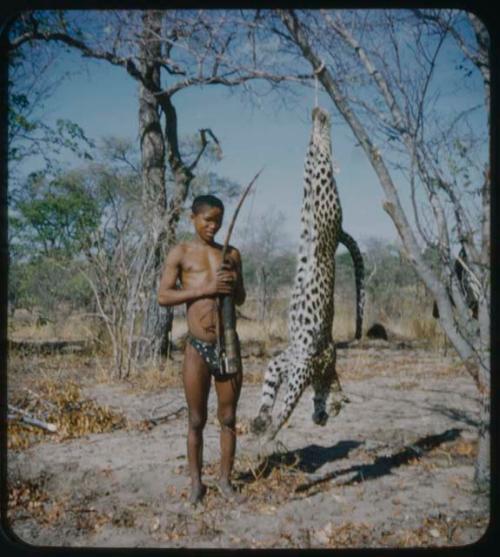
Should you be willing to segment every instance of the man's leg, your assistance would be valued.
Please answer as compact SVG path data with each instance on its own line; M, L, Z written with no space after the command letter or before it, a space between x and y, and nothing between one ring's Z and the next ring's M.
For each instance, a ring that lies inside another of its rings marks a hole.
M221 428L220 437L221 459L220 478L219 485L224 494L228 496L234 496L234 491L230 482L230 478L233 465L236 445L236 409L241 389L242 381L242 372L223 378L216 378L215 384L218 402L218 409L217 413Z
M201 480L201 476L203 457L203 431L207 417L207 404L210 387L210 376L206 363L194 347L188 341L186 345L183 369L183 380L185 395L188 407L188 427L187 450L189 470L191 481L191 493L190 502L194 504L201 500L206 490Z

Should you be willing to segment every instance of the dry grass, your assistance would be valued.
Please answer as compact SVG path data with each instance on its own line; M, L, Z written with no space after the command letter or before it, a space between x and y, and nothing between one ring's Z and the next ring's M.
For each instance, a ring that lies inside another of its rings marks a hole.
M460 438L456 440L442 445L431 450L429 454L432 456L445 456L449 462L453 462L468 461L473 462L477 455L478 449L478 443L477 439L464 439Z
M263 322L257 321L238 320L238 334L242 342L251 341L262 341L267 349L271 348L276 342L282 341L286 341L288 335L287 324L286 320L276 317Z
M111 372L111 361L104 345L96 343L97 349L91 354L54 353L46 356L36 353L21 355L15 352L9 353L9 388L17 383L35 381L42 372L48 376L88 381L107 383L116 381ZM257 313L255 303L250 300L240 309L245 317L238 320L238 331L243 346L251 356L244 359L245 380L248 384L261 382L265 364L276 350L284 348L287 341L287 299L281 297L269 307L269 318L264 323L255 319ZM396 313L391 314L367 299L365 310L364 331L375 321L382 322L395 339L424 340L427 348L442 351L446 346L438 321L433 319L428 308L410 295L404 295ZM66 340L92 339L95 323L92 318L81 314L76 314L58 323L48 323L42 326L36 326L36 317L21 311L9 322L9 337L18 340L46 340L56 338ZM145 367L133 372L127 379L131 389L147 391L181 385L182 350L174 350L172 358L156 366ZM355 306L352 296L343 296L336 292L333 337L336 341L353 340L355 327ZM385 373L386 362L380 362L380 358L350 350L348 369L343 370L342 354L339 355L339 371L354 376ZM172 338L177 342L188 330L183 308L177 308L173 323ZM443 365L434 372L441 374L457 373L459 366L450 366L450 362L443 360ZM398 361L393 365L415 370L415 362ZM260 353L254 355L252 344ZM390 361L397 356L393 353Z
M17 480L9 482L8 493L8 520L12 522L28 518L36 521L40 526L57 528L60 523L68 520L68 515L72 520L77 531L97 531L106 523L115 523L116 519L113 514L100 512L91 506L81 504L77 506L71 505L69 495L55 498L50 496L43 486L43 481L36 482L31 480Z
M57 432L51 433L37 427L25 424L19 420L11 420L8 425L7 438L8 449L16 450L25 449L33 444L48 439L62 441L91 433L100 433L114 430L126 426L126 421L123 416L95 403L94 401L82 399L80 387L75 382L66 382L62 383L53 378L43 378L36 383L36 390L26 389L19 391L14 395L10 397L10 403L17 407L25 410L34 416L57 427Z
M296 497L295 489L306 481L306 473L299 468L300 460L298 456L293 460L289 458L289 452L286 447L282 445L280 453L275 453L258 461L247 456L237 458L235 462L234 482L241 490L247 501L248 508L261 514L275 514L279 506L289 501L292 497Z
M96 328L94 319L83 313L76 313L52 322L40 324L36 311L32 314L24 310L17 310L13 319L9 319L8 338L15 340L51 340L55 339L62 340L91 340L94 336Z
M29 480L18 480L9 482L8 491L8 520L24 519L29 518L34 519L40 524L46 526L53 526L59 519L63 517L67 509L66 500L64 499L51 500L48 494L44 489L42 483Z
M394 337L401 339L425 341L431 349L442 350L445 340L438 320L433 318L430 309L410 292L399 300L397 305L397 311L391 311L368 298L365 305L364 316L364 332L375 322L381 322ZM272 304L269 310L269 317L264 323L255 319L256 312L243 306L243 313L253 320L238 320L238 329L240 337L243 342L253 340L266 342L266 349L278 340L286 341L288 336L287 313L286 306L281 300L276 303ZM343 297L340 292L335 295L335 314L332 330L333 338L338 341L345 341L354 339L356 322L355 302L351 298Z
M468 526L483 532L489 520L485 517L468 517L462 519L441 515L436 518L425 518L420 525L414 528L407 528L399 529L394 532L384 532L371 541L371 546L404 547L429 547L461 545L462 541L460 537L461 534Z
M396 336L405 339L424 340L429 342L432 349L441 350L444 346L445 340L438 320L432 319L431 310L413 291L395 293L396 299L386 306L368 296L365 305L364 332L375 322L380 322ZM94 318L86 314L78 313L38 326L36 311L32 314L20 309L9 322L8 337L14 340L50 340L56 338L62 340L95 340L101 355L106 355L106 346L96 338L98 328ZM242 342L253 341L263 342L267 350L271 349L276 342L287 340L288 334L287 316L288 312L288 299L282 296L271 303L268 312L268 318L264 321L257 320L258 310L255 300L250 299L239 309L245 317L238 319L238 331ZM348 294L338 291L335 295L335 316L333 326L333 337L337 340L348 340L354 338L355 328L355 301L352 297L352 293ZM187 332L187 326L184 308L175 308L172 333L174 341Z
M311 539L313 545L334 548L345 548L354 547L358 548L395 547L403 548L418 547L433 547L460 544L458 533L468 526L483 529L487 523L486 519L460 519L443 516L436 518L425 518L420 525L410 528L384 528L377 530L370 524L347 521L340 524L328 523L312 532Z
M178 387L182 386L182 356L177 353L173 359L168 359L159 366L146 366L135 372L127 379L127 383L132 391L152 391L159 390L171 387Z
M414 288L409 288L404 291L397 291L385 305L382 301L368 296L365 303L364 330L366 331L373 323L378 322L384 325L386 329L401 339L428 341L430 348L438 350L442 348L443 340L443 334L438 320L432 318L432 303L428 298L416 292ZM350 312L352 321L354 322L354 308L342 301L338 307L341 313Z

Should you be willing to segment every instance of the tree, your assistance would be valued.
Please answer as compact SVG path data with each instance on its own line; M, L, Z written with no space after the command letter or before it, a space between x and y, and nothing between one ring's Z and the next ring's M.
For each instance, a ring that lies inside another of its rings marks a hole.
M150 217L149 241L154 247L154 256L147 271L145 280L150 289L149 302L143 333L145 344L142 356L155 358L166 349L166 338L172 313L159 307L156 301L157 286L165 254L175 241L175 233L183 205L200 159L210 141L218 142L212 130L200 129L200 149L192 161L187 163L179 149L177 112L174 103L174 96L191 87L221 85L229 88L240 86L249 89L250 80L262 79L277 83L284 81L288 77L270 75L260 69L255 45L249 50L247 46L246 26L242 26L242 17L239 11L170 10L166 11L151 10L144 12L121 11L98 12L24 12L12 31L10 40L11 50L33 41L61 45L77 50L85 57L103 61L124 69L139 85L139 128L140 132L143 204ZM166 164L170 172L166 176Z
M25 260L14 260L9 267L8 298L9 308L12 317L15 310L22 308L31 312L35 310L42 319L56 324L60 323L64 324L72 312L84 310L88 313L92 312L93 292L81 274L83 266L82 261L56 259L51 257L41 256Z
M11 312L15 311L16 307L23 307L31 310L37 305L45 315L55 319L58 306L64 302L70 308L89 304L89 290L79 279L81 260L77 256L87 244L90 233L99 225L100 210L97 200L89 194L84 172L77 170L65 173L60 172L52 178L44 171L32 173L11 195L9 226L10 238L10 254L8 296Z
M33 157L42 158L46 171L53 170L57 165L57 155L69 150L81 158L90 159L93 143L78 124L67 119L59 118L54 125L47 124L44 111L46 99L53 95L63 80L69 77L69 72L57 78L52 70L57 62L57 54L40 43L31 43L29 48L21 42L9 43L8 78L8 116L7 123L9 174L11 186L19 178L18 173L20 164ZM18 21L14 21L11 26L11 35L22 33L22 24Z
M41 250L45 257L62 256L75 247L72 235L77 230L68 230L72 226L80 227L83 223L74 221L65 228L61 220L63 211L71 219L75 218L74 209L80 202L77 192L57 192L48 199L46 185L59 171L59 155L70 152L83 159L91 159L93 144L78 124L67 119L60 118L53 124L46 123L45 102L57 89L68 74L55 78L52 69L57 62L57 55L40 45L33 45L28 49L16 44L9 44L7 95L8 107L6 123L9 189L8 193L9 259L8 302L13 313L18 305L31 309L35 306L40 307L46 316L56 311L55 299L71 302L78 298L81 302L88 301L88 292L75 276L74 265L67 266L65 271L55 270L50 262L34 255L37 248ZM20 173L23 163L39 159L40 170L27 177ZM44 223L44 213L51 213L53 209L53 216L59 223ZM15 21L10 30L15 33L20 29ZM81 206L78 210L86 212L88 207ZM40 235L34 230L38 226Z
M31 174L14 197L12 203L11 231L14 238L13 247L18 257L45 256L64 258L71 258L83 248L90 231L97 227L100 215L97 202L88 192L84 176L81 171L73 171L66 173L61 173L51 179L43 172Z
M489 477L490 288L490 190L489 163L485 146L489 108L488 35L480 21L474 16L452 11L442 11L436 24L433 19L409 12L299 12L280 9L279 13L283 26L277 32L287 50L293 45L297 54L311 65L322 85L368 158L386 195L384 207L396 227L408 260L437 302L443 329L475 381L481 397L481 424L479 434L479 454L476 466L476 479L479 485L487 485ZM459 113L440 112L433 83L444 47L451 48L450 37L462 48L461 62L471 73L479 72L485 89L481 107L464 106ZM479 294L479 318L477 326L470 318L470 313L454 272L454 252L461 244L467 253L469 279L476 283ZM410 209L404 208L398 170L405 170L410 192ZM482 136L472 133L468 118L474 110L483 112ZM433 268L423 255L429 247L439 255L439 268ZM472 55L463 56L463 48Z
M141 340L140 335L140 322L148 302L147 295L146 274L154 257L154 246L148 242L148 236L143 234L147 217L143 210L137 187L139 180L137 173L117 168L116 164L112 165L100 163L92 168L92 174L95 178L96 193L101 202L101 216L98 227L91 231L84 251L88 265L81 271L93 291L98 313L112 347L112 369L118 378L128 377L131 371L136 365L140 355Z
M285 219L283 213L271 208L249 227L244 236L245 240L243 247L245 254L245 281L247 285L255 288L258 304L258 320L267 321L270 304L280 287L284 285L290 286L293 282L294 270L297 257L288 250L283 240L281 232L283 223Z

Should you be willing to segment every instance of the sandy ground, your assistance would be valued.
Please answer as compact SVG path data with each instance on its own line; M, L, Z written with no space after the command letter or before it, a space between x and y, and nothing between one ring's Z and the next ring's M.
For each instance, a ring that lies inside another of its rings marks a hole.
M173 547L266 548L433 546L470 544L480 538L488 525L488 499L474 491L472 483L478 409L474 384L455 360L422 349L380 342L339 351L338 369L349 403L323 427L312 424L312 390L306 390L290 420L273 443L266 445L248 431L249 421L255 416L260 396L260 384L247 382L242 389L238 421L238 445L234 478L246 500L242 503L228 502L215 489L219 458L219 427L216 421L215 392L210 393L208 423L205 431L204 480L209 488L203 504L194 509L187 503L188 483L185 451L186 435L186 412L181 388L135 393L125 384L98 384L85 386L84 395L127 416L129 427L58 443L46 441L23 451L8 452L9 482L36 485L42 502L35 508L14 508L9 516L13 532L24 542L36 545L110 547ZM244 361L247 374L263 371L266 359ZM170 418L145 428L144 419L171 413Z

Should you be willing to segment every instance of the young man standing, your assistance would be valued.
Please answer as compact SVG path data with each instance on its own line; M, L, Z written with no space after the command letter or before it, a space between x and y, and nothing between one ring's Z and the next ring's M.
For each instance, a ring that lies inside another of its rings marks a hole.
M214 195L202 195L193 201L191 218L196 235L193 240L181 243L172 248L167 257L159 288L158 301L160 305L171 306L186 303L188 331L183 368L183 381L189 416L187 450L191 484L190 502L196 505L207 491L201 480L203 444L203 431L207 417L207 404L212 374L214 378L218 404L217 416L221 425L220 439L221 457L219 488L226 497L235 497L235 492L230 482L230 476L233 465L236 443L236 408L242 384L242 372L226 375L220 372L217 348L217 295L232 295L236 305L242 305L246 296L243 283L240 253L236 248L229 246L223 263L222 258L222 246L214 241L215 236L222 224L224 209L223 203ZM182 287L176 288L178 279ZM219 334L223 334L221 322Z

